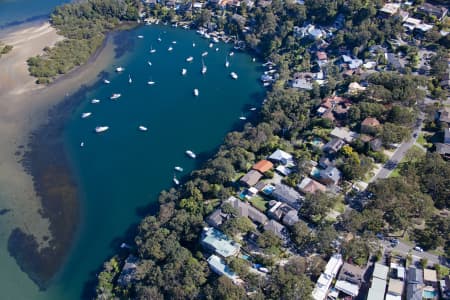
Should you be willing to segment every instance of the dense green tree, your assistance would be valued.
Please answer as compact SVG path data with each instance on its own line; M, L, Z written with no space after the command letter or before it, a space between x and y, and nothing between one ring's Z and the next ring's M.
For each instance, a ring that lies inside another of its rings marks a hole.
M374 198L371 204L373 208L379 209L384 212L383 219L388 223L391 230L404 230L408 228L412 225L413 218L420 218L425 219L431 215L433 208L433 203L431 199L428 195L422 193L417 187L417 182L412 178L395 177L393 178L379 180L369 186L369 190L374 194Z
M300 221L294 224L291 229L291 239L299 250L302 251L308 249L312 246L315 241L313 234L310 228L304 222Z
M421 179L421 183L424 188L429 195L433 198L435 205L439 208L450 208L450 164L448 161L444 161L441 156L435 153L425 155L423 160L418 163L417 168L418 173Z
M360 266L364 266L368 262L370 251L367 241L360 238L356 238L342 244L342 251L343 255L346 260L350 260L356 264Z
M268 298L269 299L292 300L308 300L313 298L311 296L313 285L311 281L304 273L305 269L301 267L299 269L297 264L295 267L292 262L288 262L286 265L277 267L273 274L272 281L271 279L265 292Z
M231 280L224 276L222 276L215 280L206 290L206 299L211 300L219 299L230 300L235 300L248 299L244 288L240 286L234 284Z
M305 199L302 204L301 208L299 210L299 215L303 218L307 219L317 224L320 223L324 220L335 201L334 197L329 194L323 193L321 192L317 192L313 194L306 194Z
M383 128L381 132L380 136L382 140L385 145L388 145L396 143L400 143L404 141L408 138L410 134L410 130L406 127L387 122L387 123L383 124Z

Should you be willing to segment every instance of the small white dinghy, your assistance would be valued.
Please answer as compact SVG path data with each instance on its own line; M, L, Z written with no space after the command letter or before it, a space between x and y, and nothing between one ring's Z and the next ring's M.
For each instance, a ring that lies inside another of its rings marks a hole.
M85 119L86 118L87 118L93 114L90 112L84 112L86 113L82 113L81 118Z

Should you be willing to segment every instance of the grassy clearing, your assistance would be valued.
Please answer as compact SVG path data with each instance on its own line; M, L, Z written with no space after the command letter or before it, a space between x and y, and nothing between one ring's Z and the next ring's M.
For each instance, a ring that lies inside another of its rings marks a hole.
M254 207L263 212L267 211L268 201L259 196L254 196L256 197L252 197L249 201Z

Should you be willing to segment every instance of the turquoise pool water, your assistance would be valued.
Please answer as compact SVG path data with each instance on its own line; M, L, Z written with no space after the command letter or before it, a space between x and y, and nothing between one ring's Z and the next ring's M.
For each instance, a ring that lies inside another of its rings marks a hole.
M423 292L423 298L428 299L435 299L433 298L437 297L437 291L433 291L425 290Z

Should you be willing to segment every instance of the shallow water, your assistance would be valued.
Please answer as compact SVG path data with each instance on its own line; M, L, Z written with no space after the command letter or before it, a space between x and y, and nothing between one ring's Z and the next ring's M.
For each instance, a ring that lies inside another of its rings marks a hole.
M177 173L179 180L201 161L214 152L228 131L237 126L242 126L241 116L251 117L253 113L247 109L252 106L259 106L263 96L263 90L259 81L258 64L251 62L251 57L242 53L236 53L230 60L230 69L225 68L225 58L230 50L231 45L219 44L209 49L209 41L202 39L193 31L157 26L145 26L119 35L116 41L125 54L113 62L107 72L112 83L108 85L98 82L91 91L81 94L80 104L64 124L63 144L77 185L80 199L80 221L76 237L67 259L47 290L41 293L23 277L27 289L12 294L15 289L7 289L6 297L18 299L34 298L47 299L78 299L89 294L83 294L88 279L92 279L104 260L117 251L128 229L141 220L139 213L152 211L149 205L156 203L159 191L172 185L175 164L182 166L185 171L181 174ZM201 54L204 50L210 53L203 59L208 69L205 75L201 74ZM110 126L109 130L101 134L94 133L94 128L100 125ZM197 160L189 159L184 153L189 148L199 155ZM122 97L115 101L109 99L112 93L121 93ZM126 67L122 75L114 72L116 66ZM79 118L82 112L92 112L91 117L84 119ZM239 75L239 80L232 80L229 74L232 70ZM148 127L147 132L138 131L139 124ZM193 88L200 89L198 98L193 95ZM89 102L94 98L102 100L97 105ZM187 76L181 76L181 68L187 68ZM189 55L194 57L192 64L185 61ZM152 87L146 83L150 80L157 82ZM4 275L7 269L1 268L0 278ZM151 47L157 50L154 54L148 53ZM172 45L173 51L166 50ZM157 43L158 36L163 40ZM144 35L140 40L137 35ZM84 148L79 146L84 141ZM132 77L132 83L127 82Z

